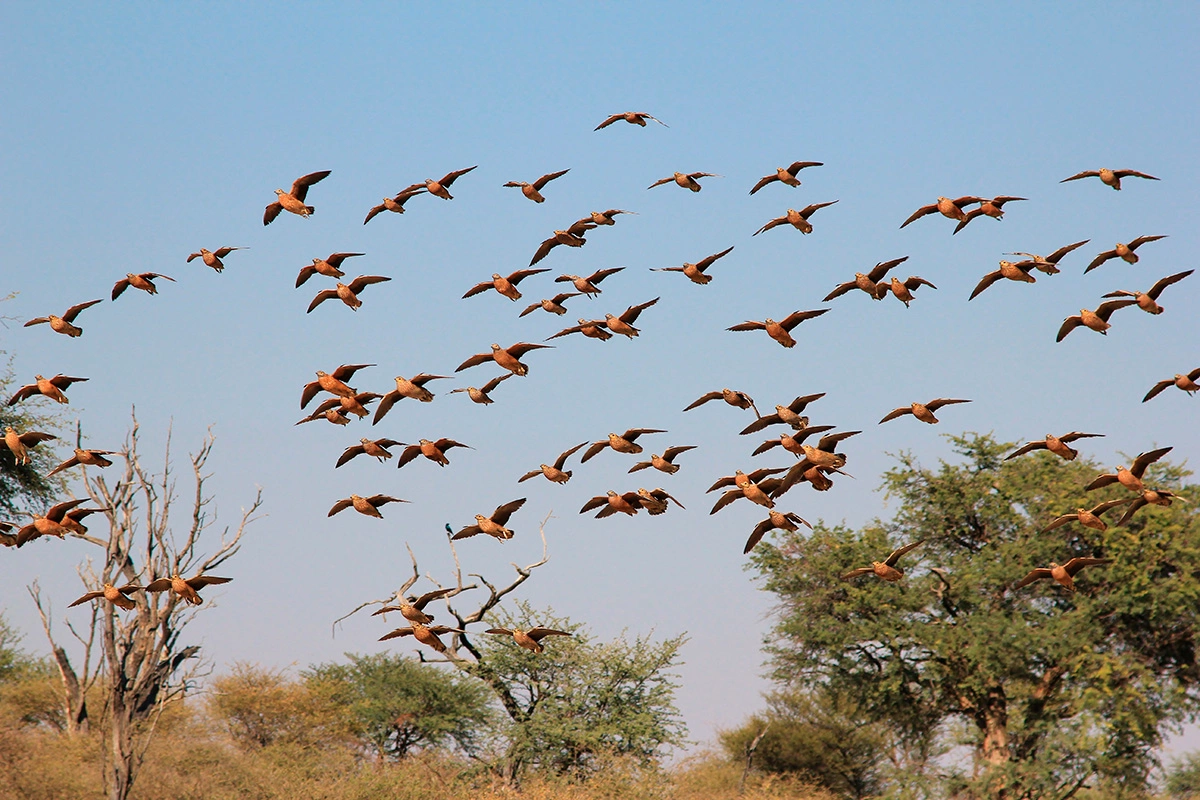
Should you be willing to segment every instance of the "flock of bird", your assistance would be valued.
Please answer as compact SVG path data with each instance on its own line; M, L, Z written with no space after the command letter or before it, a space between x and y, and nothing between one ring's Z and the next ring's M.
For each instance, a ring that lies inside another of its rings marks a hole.
M782 448L792 457L786 465L734 472L715 481L708 492L722 490L710 515L743 498L766 509L768 516L753 527L743 549L747 553L770 531L813 527L795 512L778 510L777 501L802 482L816 491L829 491L849 458L837 449L862 430L834 431L834 425L813 425L805 412L823 393L798 396L764 415L747 393L724 387L701 395L683 413L717 400L754 416L741 432L742 436L777 429L753 450L752 457ZM394 389L364 392L352 385L356 375L374 364L342 364L302 387L300 405L303 411L320 396L323 400L296 425L322 420L341 427L372 415L376 426L401 401L433 402L428 384L451 376L423 372L394 378ZM580 248L594 231L634 212L614 208L594 211L550 235L536 247L528 267L480 281L465 290L463 299L495 293L513 302L520 301L522 282L552 270L534 267L557 247ZM1143 485L1144 470L1172 448L1143 453L1131 466L1097 478L1087 490L1117 483L1129 490L1128 496L1060 516L1047 525L1046 531L1074 522L1104 531L1103 514L1125 506L1119 526L1145 505L1170 505L1177 495ZM579 466L609 451L621 456L644 454L641 438L668 433L660 428L634 428L572 445L551 461L515 477L518 483L539 478L563 486L575 477L567 463L580 451ZM336 459L335 469L362 455L404 467L421 457L446 468L449 450L471 446L447 437L406 442L390 438L361 437ZM316 293L307 312L334 298L356 311L367 287L391 280L383 275L359 275L343 283L346 262L364 253L335 252L300 269L294 287L323 278L335 284ZM553 346L540 343L518 342L469 355L454 372L488 364L501 370L479 386L454 387L476 404L490 405L504 380L528 375L527 355ZM1114 311L1135 305L1151 314L1163 313L1157 301L1165 289L1193 274L1191 269L1162 278L1148 291L1117 290L1104 295L1107 301L1063 321L1059 341L1080 325L1105 334ZM833 288L825 303L859 290L878 302L890 294L909 307L920 287L938 288L922 276L888 277L908 256L882 261ZM38 537L85 533L84 517L105 509L81 508L82 499L58 503L26 524L0 522L0 543L20 548ZM659 515L682 503L664 487L596 493L579 510L597 517ZM200 604L199 589L230 580L209 575L152 577L146 585L104 586L81 597L73 605L103 599L125 609L133 607L130 594L170 590L188 603ZM1002 219L1006 205L1026 200L1022 196L940 198L915 210L899 227L936 214L955 222L954 235L980 216ZM409 624L382 636L383 640L410 635L441 653L446 649L438 636L463 630L434 625L424 606L454 590L440 589L421 596L401 597L376 613L399 611ZM1001 280L1035 283L1034 272L1057 274L1062 260L1089 240L1068 244L1046 257L1019 251L981 279L970 300ZM545 341L574 335L601 340L639 335L635 322L659 302L660 296L601 317L582 317ZM541 311L559 316L568 314L565 303L583 294L592 299L602 294L600 284L627 270L613 266L582 276L564 272L552 280L574 288L525 306L520 318ZM403 215L406 204L422 194L451 201L450 187L477 168L473 166L411 184L367 211L364 226L385 211ZM271 224L284 213L307 218L315 212L307 194L332 173L324 169L298 178L264 209L263 225ZM731 325L729 332L763 331L783 348L795 347L795 328L832 310L820 307ZM446 526L454 541L483 534L503 541L515 536L508 523L527 501L518 497L456 531ZM1014 590L1046 577L1074 592L1073 578L1082 568L1108 563L1104 558L1076 558L1037 569L1013 585ZM10 406L38 395L67 404L66 389L88 378L39 375L7 400ZM668 478L680 471L679 458L699 445L671 444L630 465L629 474L651 469ZM764 223L753 235L788 225L805 235L814 232L813 214L838 202L831 200L793 209ZM382 506L410 501L378 492L338 499L327 516L349 509L370 517L383 518ZM939 398L902 405L884 415L880 424L908 415L930 425L940 422L934 413L970 399ZM840 576L848 580L871 573L888 582L903 577L897 561L923 542L912 542L869 566L853 569ZM25 326L48 323L52 331L74 338L84 333L74 322L101 299L71 305L63 314L30 319ZM820 161L796 161L760 178L748 192L752 195L772 185L800 187L799 172L824 166ZM1070 461L1078 455L1069 443L1100 434L1073 432L1028 443L1008 458L1043 449ZM704 287L714 279L709 270L733 250L732 246L694 262L652 269L680 273L693 283ZM28 450L56 437L48 433L5 429L5 442L19 464L29 462ZM1085 273L1116 257L1135 264L1139 248L1164 236L1141 236L1094 256ZM155 280L174 281L164 274L129 273L112 286L112 302L130 288L156 295ZM549 184L570 172L565 169L547 173L531 182L513 180L503 184L542 204ZM522 647L541 653L541 639L566 632L537 627L528 630L490 629L488 633L510 636ZM1126 178L1159 179L1138 171L1101 169L1081 172L1062 182L1094 177L1117 191ZM72 457L52 470L50 476L80 465L104 468L115 451L76 449ZM1190 394L1199 391L1200 368L1158 382L1144 397L1146 402L1172 386ZM702 191L700 179L721 176L706 172L676 173L651 183L648 189L673 183L692 192ZM189 254L220 274L226 258L243 248L227 246ZM643 127L655 117L639 111L610 115L596 131L620 121Z

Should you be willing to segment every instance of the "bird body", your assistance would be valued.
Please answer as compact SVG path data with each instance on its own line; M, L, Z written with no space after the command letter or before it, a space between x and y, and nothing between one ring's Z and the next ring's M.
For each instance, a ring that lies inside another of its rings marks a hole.
M1189 395L1200 391L1200 386L1197 382L1200 378L1200 367L1186 374L1176 374L1173 379L1162 380L1155 384L1145 396L1142 402L1148 401L1172 385L1189 394Z
M358 294L364 291L367 286L378 283L390 281L391 277L367 275L360 275L348 284L338 282L335 289L319 291L311 303L306 313L311 313L315 308L326 300L336 298L355 311L362 306L362 301L358 298Z
M72 306L62 316L52 315L31 319L25 323L23 327L28 327L39 324L48 323L51 329L56 332L76 339L83 334L83 329L72 324L81 311L103 301L101 298Z
M1060 183L1077 180L1088 177L1097 177L1106 185L1117 191L1121 191L1121 178L1134 177L1157 181L1159 178L1134 170L1114 170L1106 168L1102 168L1098 170L1087 170L1062 180Z
M1115 473L1100 475L1085 487L1085 491L1089 491L1119 482L1124 487L1138 493L1144 492L1146 488L1143 483L1142 478L1148 466L1158 460L1172 450L1171 446L1139 454L1130 467L1118 466Z
M903 576L903 571L896 567L899 558L922 544L925 540L920 540L898 548L894 551L883 561L873 561L871 567L858 568L842 575L841 579L846 580L867 574L873 574L885 581L892 582L900 580Z
M249 248L237 247L230 247L226 246L220 248L215 251L210 251L205 248L200 248L199 252L194 252L189 255L186 260L188 263L197 258L201 258L204 264L210 267L219 273L223 271L224 267L223 259L234 251Z
M174 282L174 279L168 276L152 272L139 273L127 273L125 278L117 281L114 285L111 295L111 300L115 300L129 287L144 291L152 295L157 294L157 288L152 280L160 278Z
M930 424L936 424L939 420L934 416L934 412L946 405L972 402L968 400L939 398L925 403L913 402L910 407L897 408L880 420L880 424L906 414L911 414L923 422Z
M608 126L618 121L622 121L642 127L646 127L646 119L653 120L666 127L667 125L651 115L644 112L621 112L623 113L613 114L600 123L594 130L599 130Z
M429 179L412 185L403 190L401 194L414 192L419 189L423 188L431 194L445 200L452 200L453 196L449 193L448 188L460 177L475 169L477 165L471 167L450 172L439 180Z
M838 200L821 203L812 204L800 210L790 208L781 216L769 221L756 231L753 236L784 224L790 224L803 234L812 233L813 227L808 218L819 209L838 203Z
M69 401L64 392L72 383L87 381L87 378L76 378L58 374L48 380L38 373L35 377L35 383L20 387L7 402L8 407L13 405L36 394L40 394L62 404L68 404Z
M1072 578L1085 567L1110 563L1113 559L1100 558L1076 557L1061 566L1056 562L1051 562L1049 568L1038 568L1033 570L1024 578L1013 585L1012 589L1018 589L1036 581L1047 578L1054 580L1069 591L1075 592L1076 588Z
M42 432L30 431L19 433L10 425L6 425L4 431L4 442L13 455L18 466L30 463L29 448L35 447L42 442L57 439L57 436Z
M528 374L528 367L519 360L521 356L532 350L549 348L551 346L519 342L507 348L502 348L496 343L491 344L491 352L478 354L470 357L457 368L456 372L484 363L491 360L503 368L518 376L524 376Z
M1056 342L1061 342L1070 332L1081 325L1105 335L1111 324L1107 321L1116 310L1138 303L1133 299L1123 299L1121 300L1110 300L1098 306L1096 310L1081 309L1080 314L1066 318L1060 328L1056 338Z
M1100 434L1093 434L1077 432L1072 432L1058 437L1048 433L1044 440L1030 442L1004 458L1009 460L1038 449L1044 449L1068 461L1074 460L1078 455L1078 451L1070 447L1068 443L1083 438L1098 438L1104 436Z
M661 185L673 182L677 185L693 192L699 192L702 188L698 179L704 177L722 177L712 173L700 172L686 173L674 172L673 175L659 180L649 186L648 190Z
M312 264L301 268L294 287L298 288L314 275L319 274L327 277L336 278L344 277L344 273L340 268L344 260L351 257L363 256L363 253L350 253L341 252L332 254L325 258L313 257Z
M504 184L505 187L520 188L525 197L537 203L542 203L546 199L541 195L540 191L548 182L566 174L570 169L560 171L546 174L531 183L519 181L510 181Z
M526 501L526 498L520 498L497 507L491 516L475 515L476 525L464 527L452 536L451 540L458 540L471 537L481 533L503 541L513 538L514 532L507 527L508 521L512 514L522 507Z

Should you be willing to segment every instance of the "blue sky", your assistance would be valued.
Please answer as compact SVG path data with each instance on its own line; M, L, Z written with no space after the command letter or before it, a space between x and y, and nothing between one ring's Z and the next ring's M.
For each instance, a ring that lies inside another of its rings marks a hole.
M219 670L238 659L296 666L378 649L379 621L353 618L331 639L330 621L364 600L386 596L406 575L408 542L426 571L448 580L451 566L440 530L525 496L510 543L472 540L459 547L465 569L500 578L541 554L536 525L546 515L551 558L519 596L588 623L596 634L689 632L679 702L697 741L758 707L771 602L743 570L742 542L763 513L742 501L712 517L704 490L719 476L787 460L748 454L764 437L738 437L750 414L717 403L681 413L700 394L726 386L749 392L764 410L804 393L827 392L810 410L814 423L865 431L845 444L852 475L825 494L793 489L782 509L853 526L890 513L878 477L904 449L931 463L950 454L944 432L987 431L1016 442L1076 429L1108 434L1082 449L1107 463L1168 443L1175 459L1193 458L1200 443L1195 400L1173 390L1143 406L1139 399L1155 381L1200 366L1196 318L1200 276L1169 288L1163 316L1120 311L1107 338L1082 329L1055 345L1060 321L1115 289L1146 289L1160 277L1195 266L1197 10L1194 5L921 4L460 6L454 11L412 5L21 5L3 11L0 146L0 292L19 292L1 311L21 321L102 296L128 271L170 274L156 298L133 292L84 312L79 341L10 322L0 335L21 383L37 372L90 376L69 393L91 447L116 449L135 405L151 453L172 424L176 450L194 449L209 426L217 437L212 484L225 522L263 488L266 513L226 571L236 578L192 627ZM400 402L379 426L296 426L301 385L342 362L379 364L352 381L360 390L387 391L395 374L446 373L493 342L540 341L582 316L598 316L661 296L639 319L640 338L602 343L567 336L528 358L530 376L504 382L486 409L448 391L495 375L485 366L433 384L435 403ZM694 443L676 476L625 473L633 458L602 452L564 486L515 479L578 442L638 426L668 429L646 451ZM88 553L77 543L44 542L5 559L0 607L35 640L37 621L22 587L36 576L62 607L82 591L73 568ZM638 211L591 235L585 248L553 250L516 304L492 293L459 299L475 282L525 266L540 241L593 209ZM305 315L319 279L293 289L298 268L335 250L364 252L348 269L394 279L366 290L358 313L330 302ZM360 437L460 439L445 470L421 459L399 471L361 458L334 472L336 456ZM853 294L822 305L832 287L879 261L906 255L898 274L930 279L910 308ZM1086 237L1093 240L1034 286L1002 282L968 304L971 288L1009 250L1049 251ZM575 512L591 495L662 485L688 507L654 518L592 520ZM909 213L939 196L1019 194L1002 223L983 218L953 237L953 223L935 215L898 230ZM549 277L621 265L597 299L573 298L567 317L516 316L525 305L563 289ZM474 164L446 202L425 195L362 226L367 209L412 182ZM314 217L259 221L274 188L320 168L333 173L309 192ZM734 323L824 306L831 312L796 329L799 346L786 352L761 334L725 332ZM413 501L376 519L324 513L348 493L388 492ZM946 408L936 429L910 419L876 425L892 407L938 396L972 398L973 404ZM786 208L831 200L808 237L788 227L750 236ZM1103 166L1146 170L1161 182L1128 180L1119 194L1092 180L1060 184L1062 177ZM1170 235L1143 248L1139 265L1115 261L1082 275L1094 254L1142 234ZM694 261L733 245L706 287L648 269ZM776 184L748 197L757 178L795 160L823 161L796 190ZM537 206L501 184L568 168ZM698 194L648 184L675 171L717 172ZM609 113L647 110L671 126L593 128ZM225 245L243 246L219 276L186 254Z

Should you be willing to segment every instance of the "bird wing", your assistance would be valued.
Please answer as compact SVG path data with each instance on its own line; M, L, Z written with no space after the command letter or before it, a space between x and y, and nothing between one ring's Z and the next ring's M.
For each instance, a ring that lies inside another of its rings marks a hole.
M1169 379L1157 382L1145 396L1142 402L1146 402L1159 394L1166 389L1174 384L1174 379Z
M931 411L935 411L947 405L966 403L972 402L971 400L938 398L926 403L925 406Z
M561 470L565 465L566 460L573 454L590 442L585 441L563 452L553 464L556 468Z
M364 225L380 213L385 210L385 204L380 204L372 207L369 211L364 220Z
M1138 510L1148 504L1144 497L1139 496L1132 499L1129 507L1117 523L1118 526L1122 526L1129 522Z
M738 332L758 330L765 330L766 325L762 322L754 321L747 321L727 328L728 331L734 331Z
M823 298L822 302L827 302L840 296L844 295L857 288L857 283L853 280L840 284L831 292Z
M455 541L471 537L482 533L482 528L478 525L470 525L461 529L451 537L451 541Z
M467 291L461 298L464 299L480 294L490 289L494 288L494 283L491 279L477 284Z
M1095 257L1084 270L1085 273L1101 265L1110 259L1115 258L1117 254L1115 249L1102 252Z
M519 498L497 507L490 519L497 524L502 526L506 524L512 514L522 507L526 501L526 498Z
M845 573L840 576L840 580L848 580L875 572L873 567L864 567L862 568L858 568Z
M523 317L533 312L541 307L541 302L539 301L530 305L522 311L519 315L519 317Z
M1069 575L1073 576L1086 567L1111 563L1113 559L1102 558L1080 557L1076 557L1061 566Z
M840 201L837 200L820 203L812 204L801 210L800 216L806 219L816 211L822 208L830 206Z
M514 285L526 278L531 276L549 271L546 267L541 269L524 269L516 271L508 276L508 281Z
M295 288L298 288L309 280L313 275L317 274L316 268L311 265L301 267L295 284Z
M347 447L343 453L338 459L335 465L335 468L340 467L358 455L364 452L364 447L360 444Z
M1086 438L1104 438L1105 435L1101 434L1094 434L1078 432L1071 432L1057 438L1061 441L1067 443L1073 442L1079 439Z
M449 187L457 178L462 176L477 168L477 165L471 167L450 172L442 178L439 182L443 187Z
M999 269L984 276L975 288L968 299L973 299L1002 278L1003 276Z
M598 283L609 276L625 269L625 267L621 267L609 268L598 270L587 278L587 282L594 284Z
M515 358L519 358L531 351L538 349L552 349L552 346L522 342L518 342L506 349L509 354Z
M822 437L818 442L817 449L828 452L832 452L832 449L840 442L862 432L863 431L845 431L834 434L829 434ZM806 435L810 432L814 433L821 429L827 429L832 426L817 426L806 430Z
M1047 568L1036 568L1018 582L1012 585L1012 589L1019 589L1041 579L1052 578L1051 570Z
M614 114L600 123L594 130L599 130L606 127L623 118L624 114Z
M358 370L375 366L375 364L342 364L330 373L332 377L340 381L349 381Z
M546 257L552 248L559 244L556 238L552 237L543 241L536 251L530 262L530 267Z
M702 272L710 266L717 260L725 256L733 250L735 246L732 246L720 252L709 256L696 263L696 268Z
M493 628L485 631L485 633L491 634L506 635L512 635L512 630L505 628Z
M684 409L684 411L690 410L710 401L713 400L722 398L722 392L718 391L712 391L703 395Z
M1148 174L1133 170L1115 170L1114 175L1119 179L1129 177L1137 177L1152 180L1161 180L1158 178Z
M171 580L168 578L160 578L151 582L142 588L144 591L155 592L164 591L170 589L172 584Z
M1165 235L1155 235L1153 236L1140 236L1127 244L1127 246L1130 250L1134 250L1143 244L1165 238Z
M631 442L632 442L640 436L646 434L663 433L667 431L660 429L628 429L624 433L621 437Z
M594 497L588 500L581 509L579 513L584 513L608 504L608 496L606 495Z
M326 170L307 174L295 180L291 188L290 194L298 200L302 202L305 200L308 188L312 185L326 178L332 171Z
M497 377L492 379L481 388L481 390L485 395L495 389L500 383L509 378L512 377L512 373L506 372L506 373Z
M1067 254L1080 247L1088 243L1090 239L1070 244L1058 249L1044 259L1051 263L1055 264Z
M786 217L779 217L771 220L766 223L752 235L757 235L763 232L768 231L778 226L786 223L787 221Z
M561 171L545 174L532 183L534 190L540 190L549 182L569 172L569 168Z
M274 202L267 205L264 212L263 221L264 226L269 224L277 218L282 211L282 205L278 202ZM190 261L198 254L194 254L187 259Z
M1101 474L1085 487L1085 491L1091 491L1095 489L1104 487L1117 482L1119 480L1116 474Z
M130 282L127 278L123 278L115 283L111 295L111 300L115 300L130 286Z
M779 323L781 327L789 332L802 322L819 316L827 312L830 309L819 309L821 310L799 311L794 312Z
M77 465L80 463L78 457L72 455L72 457L63 462L47 473L46 477L52 476L64 470Z
M421 610L431 601L442 597L454 591L455 587L441 588L424 594L411 603L414 608Z
M35 446L40 442L57 439L57 436L42 432L31 431L21 434L19 438L22 444L26 446Z
M349 285L350 290L355 294L362 292L368 285L391 281L392 278L384 276L363 275L355 278Z
M1099 172L1095 170L1086 170L1060 181L1060 183L1072 181L1088 177L1099 177Z
M905 227L912 222L924 216L937 211L937 203L921 207L914 212L900 227L901 228Z
M104 591L102 590L89 592L87 593L68 605L68 608L74 607L90 601L104 596Z
M381 494L377 494L366 498L366 499L369 504L377 508L382 505L392 502L409 502L398 498Z
M347 498L338 501L333 505L327 515L327 517L331 517L336 514L352 506L352 501Z
M494 360L491 351L484 353L476 354L470 357L466 360L455 370L456 372Z
M956 234L964 228L974 219L984 214L981 207L980 209L974 209L966 214L963 220L959 221L952 233Z
M1122 299L1120 300L1110 300L1100 305L1096 308L1094 313L1103 320L1107 322L1113 313L1117 310L1131 305L1135 305L1137 301L1134 299Z
M928 286L935 290L938 288L929 281L918 276L909 276L902 284L911 291L915 291L919 286L924 285Z
M662 458L666 461L671 462L675 457L684 452L697 448L697 446L672 446L663 451Z
M1161 293L1166 287L1175 283L1191 275L1196 270L1192 269L1163 278L1156 282L1147 294L1155 301Z
M773 174L765 176L758 181L750 191L749 194L752 195L770 183L779 179L777 174Z
M661 179L653 183L647 188L651 189L664 184L674 181L674 175Z
M94 305L103 301L102 299L98 299L89 301L72 306L64 313L62 318L67 322L71 322L84 310Z
M877 263L867 274L868 278L873 282L878 283L891 269L908 260L909 256L899 258Z
M911 406L898 408L889 413L882 419L881 419L879 424L882 424L886 422L897 418L906 414L911 414L912 410Z
M526 631L526 635L537 641L548 636L554 635L569 636L574 636L571 633L539 626Z
M542 474L541 468L528 472L518 479L518 483L531 479L537 476Z
M1066 318L1060 328L1056 337L1056 342L1060 342L1072 331L1083 324L1081 316L1076 315Z
M200 575L190 578L185 581L190 587L196 590L200 589L208 585L216 585L230 582L232 578L219 577L207 575Z
M894 567L900 558L907 553L924 543L924 540L919 540L915 542L910 543L898 548L889 555L885 562L889 566Z
M317 293L317 294L311 302L306 313L311 313L315 308L326 300L337 298L337 294L336 290L324 290Z
M606 448L610 446L610 442L607 439L592 443L590 447L585 451L581 459L581 463L589 460Z
M1136 499L1142 499L1139 497L1126 497L1128 498L1105 501L1099 504L1090 510L1092 514L1099 516L1113 508L1133 502Z
M716 502L710 512L710 515L717 513L721 509L738 499L745 496L741 489L731 489L723 494Z
M50 321L49 317L41 317L32 319L31 319L24 323L23 327L28 327L39 324L47 323Z
M1070 522L1077 520L1079 516L1078 513L1072 513L1068 514L1062 515L1053 520L1050 524L1043 528L1042 533L1044 533L1062 526Z
M1149 464L1155 462L1174 448L1172 447L1166 447L1143 453L1138 456L1130 467L1130 472L1137 477L1141 478Z
M412 635L414 631L412 627L407 626L405 627L398 628L380 637L379 641L384 641L405 636Z
M1010 460L1017 457L1034 451L1047 448L1047 443L1043 440L1031 442L1024 445L1003 459Z

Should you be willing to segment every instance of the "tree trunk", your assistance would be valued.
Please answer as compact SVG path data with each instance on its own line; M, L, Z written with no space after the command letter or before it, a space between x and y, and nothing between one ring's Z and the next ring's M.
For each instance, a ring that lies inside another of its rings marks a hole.
M989 688L984 707L980 715L980 726L983 732L982 755L987 763L994 766L1002 765L1011 759L1007 726L1007 702L1003 687L998 685Z
M133 785L136 766L134 750L133 733L134 722L130 717L123 692L116 690L111 693L111 734L110 738L112 763L111 768L111 781L109 789L109 800L127 800Z
M69 735L88 731L88 713L85 696L77 675L64 649L60 646L54 646L52 651L64 686L64 702L66 714L66 730Z

